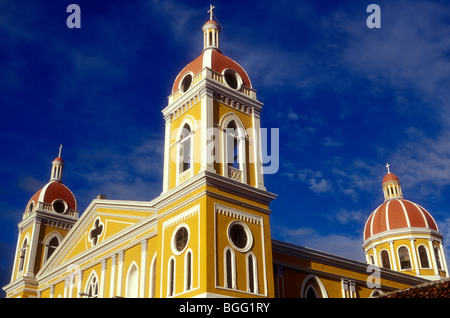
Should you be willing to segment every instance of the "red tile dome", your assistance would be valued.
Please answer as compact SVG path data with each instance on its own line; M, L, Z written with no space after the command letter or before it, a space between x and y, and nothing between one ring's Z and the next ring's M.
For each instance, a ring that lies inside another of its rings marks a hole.
M179 89L180 83L185 76L190 73L194 76L200 73L204 67L210 67L214 71L220 74L222 74L226 69L230 69L234 71L239 75L242 80L243 84L250 88L252 87L251 82L248 75L244 69L236 62L230 58L224 55L215 49L210 49L202 52L200 56L195 59L186 66L182 70L178 75L175 80L172 89L172 93L176 92Z
M249 88L252 88L250 79L245 70L240 65L230 58L222 54L219 45L219 35L221 28L219 24L215 21L211 19L204 24L202 28L204 40L204 47L202 53L185 67L181 71L177 76L172 87L172 94L181 88L183 93L185 78L187 75L186 87L189 87L194 77L202 71L206 67L221 75L227 76L226 72L237 73L239 84L243 84ZM187 76L189 73L191 76Z
M35 193L28 203L27 208L32 201L35 205L39 202L50 204L57 200L62 200L67 204L68 208L73 210L77 210L77 205L75 197L69 188L62 183L58 181L51 181L45 185L45 186Z
M429 212L422 207L410 201L398 198L392 199L386 201L371 213L365 225L364 232L364 240L368 240L371 236L395 229L408 228L424 228L438 231L437 224Z
M394 174L389 172L390 173L387 173L383 179L382 184L387 183L385 182L398 181L399 183L399 178Z

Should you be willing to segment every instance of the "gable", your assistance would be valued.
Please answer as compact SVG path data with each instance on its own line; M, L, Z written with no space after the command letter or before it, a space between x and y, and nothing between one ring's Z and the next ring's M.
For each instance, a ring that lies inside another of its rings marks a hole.
M107 244L115 240L121 233L126 231L129 227L156 214L156 209L151 206L149 202L129 201L122 201L95 199L91 203L70 231L38 274L39 275L50 272L51 270L69 262L88 253L95 247Z

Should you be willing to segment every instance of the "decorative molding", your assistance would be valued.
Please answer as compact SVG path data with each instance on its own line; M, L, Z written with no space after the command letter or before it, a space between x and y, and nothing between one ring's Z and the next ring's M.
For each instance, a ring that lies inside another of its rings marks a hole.
M249 213L241 211L236 210L232 208L223 205L217 204L215 204L215 207L216 213L224 215L239 220L253 224L261 225L262 219L262 217L253 215Z
M197 205L187 210L168 220L163 223L163 229L166 230L166 229L178 224L191 217L195 215L199 212L200 206L201 205Z

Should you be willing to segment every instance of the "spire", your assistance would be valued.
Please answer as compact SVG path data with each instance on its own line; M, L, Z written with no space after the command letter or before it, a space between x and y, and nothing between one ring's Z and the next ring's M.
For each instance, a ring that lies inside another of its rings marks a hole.
M212 5L210 5L210 10L209 8L208 12L210 16L210 20L205 23L202 28L203 34L204 32L204 50L209 49L215 49L220 51L219 46L219 34L221 30L220 26L217 22L213 20L213 11L216 7Z
M64 164L64 162L62 158L61 159L62 143L59 148L59 150L58 157L53 160L52 165L51 176L50 181L55 181L62 182L62 176Z
M385 167L387 168L387 173L383 179L382 186L385 199L385 201L396 198L403 198L401 187L401 185L398 177L394 174L390 172L390 165L387 163Z

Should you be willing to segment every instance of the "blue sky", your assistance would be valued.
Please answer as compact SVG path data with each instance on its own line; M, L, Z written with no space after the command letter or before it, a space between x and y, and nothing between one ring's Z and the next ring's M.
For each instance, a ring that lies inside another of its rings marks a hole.
M245 68L263 104L262 128L280 128L280 167L276 174L264 176L267 189L279 195L272 204L271 229L274 238L364 261L361 245L364 223L372 211L383 202L381 184L387 161L401 181L404 196L430 210L444 236L447 256L450 248L450 96L450 7L446 1L253 1L214 1L216 17L222 26L221 50ZM42 1L0 0L0 143L2 151L0 159L0 282L3 286L9 281L17 235L17 224L30 197L49 180L51 162L63 143L62 153L66 164L63 181L76 195L81 213L98 194L105 193L109 199L152 200L162 191L163 140L164 124L161 111L165 106L175 77L185 65L199 55L202 49L201 27L208 18L209 1L166 1L136 0L120 1L48 0ZM71 2L81 6L81 29L68 29L66 8ZM366 8L373 2L381 7L381 29L368 29Z

